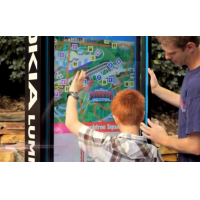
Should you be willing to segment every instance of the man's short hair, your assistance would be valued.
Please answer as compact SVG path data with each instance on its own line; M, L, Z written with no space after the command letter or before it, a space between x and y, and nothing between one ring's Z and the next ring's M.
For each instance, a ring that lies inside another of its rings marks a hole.
M117 94L114 98L111 104L111 110L113 115L116 116L123 125L139 125L139 123L143 120L145 108L145 100L143 95L139 92L135 90L131 89L126 89L117 93Z
M178 48L184 49L186 46L188 42L193 42L196 46L197 47L199 46L200 38L199 36L158 36L156 37L159 43L164 44L173 44Z

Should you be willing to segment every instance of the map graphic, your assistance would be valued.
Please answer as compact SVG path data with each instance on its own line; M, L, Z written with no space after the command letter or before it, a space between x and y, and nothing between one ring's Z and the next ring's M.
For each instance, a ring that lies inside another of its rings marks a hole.
M111 102L117 92L129 88L136 89L135 80L135 51L136 45L134 41L130 42L126 41L104 40L69 37L55 37L54 42L55 49L54 54L54 134L70 134L70 132L65 125L65 116L67 100L67 94L73 77L78 70L84 70L86 73L86 79L84 80L85 90L81 92L77 108L79 120L83 123L99 131L106 132L119 132L118 128L114 122L110 107L111 107Z
M67 94L73 77L78 70L83 70L87 73L84 82L86 89L81 92L77 108L79 120L84 124L93 128L101 132L107 132L107 134L114 135L119 134L119 129L115 123L110 109L112 100L118 92L127 88L135 89L136 87L135 83L136 63L135 59L136 53L136 43L134 39L130 41L123 41L103 39L92 39L92 35L91 38L87 37L80 38L74 37L54 37L54 162L92 162L95 160L79 149L77 137L70 133L70 132L65 125L65 119L67 99Z

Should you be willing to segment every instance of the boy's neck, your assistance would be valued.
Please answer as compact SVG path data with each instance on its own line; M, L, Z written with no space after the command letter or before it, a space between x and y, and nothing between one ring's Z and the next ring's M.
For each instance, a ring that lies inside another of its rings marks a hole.
M137 135L138 137L139 133L139 126L135 126L135 125L132 126L120 125L119 128L122 133L128 133L130 134Z

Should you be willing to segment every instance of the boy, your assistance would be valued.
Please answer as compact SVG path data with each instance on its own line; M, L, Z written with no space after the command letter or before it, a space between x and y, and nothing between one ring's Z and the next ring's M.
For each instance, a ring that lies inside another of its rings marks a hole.
M114 137L94 130L89 127L84 125L78 120L77 107L78 93L84 89L83 82L85 78L85 72L81 71L76 73L73 80L69 90L67 106L66 111L66 120L65 124L71 132L77 136L79 143L79 147L89 156L95 158L95 161L104 162L162 162L163 160L156 148L156 147L150 144L146 143L144 136L139 136L139 129L141 121L143 121L144 117L144 106L145 102L144 98L138 91L129 89L119 92L114 98L111 104L111 110L113 114L113 117L121 132L118 136Z

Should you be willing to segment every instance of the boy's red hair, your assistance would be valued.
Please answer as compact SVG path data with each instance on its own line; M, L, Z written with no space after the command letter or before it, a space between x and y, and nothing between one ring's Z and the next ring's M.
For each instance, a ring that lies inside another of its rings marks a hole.
M111 103L111 110L113 115L119 119L120 123L121 123L124 125L139 125L139 123L143 120L145 107L145 100L143 95L139 92L135 90L129 89L128 89L118 92Z

